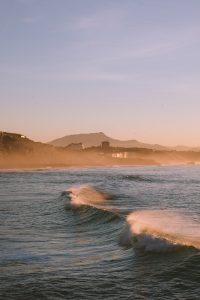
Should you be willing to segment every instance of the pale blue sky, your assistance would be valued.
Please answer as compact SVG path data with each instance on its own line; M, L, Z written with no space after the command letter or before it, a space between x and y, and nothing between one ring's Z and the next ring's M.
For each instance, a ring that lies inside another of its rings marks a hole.
M53 0L0 0L0 130L20 132L35 140L47 141L67 134L102 131L113 137L124 139L137 139L141 141L169 145L183 144L188 145L200 145L200 0L194 0Z

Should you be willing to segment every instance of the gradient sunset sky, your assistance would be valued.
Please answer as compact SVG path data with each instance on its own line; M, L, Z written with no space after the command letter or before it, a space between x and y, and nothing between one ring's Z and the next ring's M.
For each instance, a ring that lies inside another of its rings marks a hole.
M109 136L121 139L136 139L144 142L168 145L181 145L200 146L200 0L194 0L4 0L0 0L0 130L21 133L35 140L45 142L69 134L104 131Z

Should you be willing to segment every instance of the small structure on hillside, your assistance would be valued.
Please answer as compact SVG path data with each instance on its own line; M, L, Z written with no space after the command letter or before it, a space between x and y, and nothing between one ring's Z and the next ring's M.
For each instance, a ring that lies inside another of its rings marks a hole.
M10 136L8 137L12 138L16 138L14 139L21 138L27 138L25 137L27 136L16 133L12 133L0 131L0 136L1 138L6 137Z
M106 141L103 141L101 144L101 148L104 150L106 150L110 148L110 142Z
M81 143L72 143L67 146L66 145L66 149L71 150L83 150L85 148L83 144L84 143L79 142Z

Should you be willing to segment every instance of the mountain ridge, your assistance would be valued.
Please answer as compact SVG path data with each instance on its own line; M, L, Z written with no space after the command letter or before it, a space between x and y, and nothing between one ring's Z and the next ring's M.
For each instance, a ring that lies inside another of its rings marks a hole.
M113 147L136 148L145 148L157 150L169 150L169 148L158 144L153 144L143 143L138 141L134 139L128 140L121 140L112 138L106 135L106 134L102 132L99 132L95 133L86 133L70 135L67 135L63 137L53 140L47 143L54 146L63 147L67 147L69 144L74 143L83 143L86 148L94 146L100 146L102 142L107 141L111 144L109 145Z
M109 141L111 146L110 151L102 151L101 147L99 147L88 149L81 149L84 151L72 151L64 147L58 147L45 143L35 142L22 134L5 132L0 131L0 169L27 168L59 167L92 166L102 166L123 165L143 165L178 164L200 164L200 152L184 151L169 151L173 149L162 149L166 148L159 145L154 145L141 143L136 140L121 141L116 139L112 139L101 132L99 133L75 135L68 136L66 142L88 142L88 137L90 138L90 145L94 145L94 138L96 138L95 143L98 146L105 141ZM126 152L118 153L120 151L128 151ZM147 152L144 148L149 149ZM126 153L125 157L122 153ZM87 138L86 141L82 138ZM128 149L130 146L130 152Z

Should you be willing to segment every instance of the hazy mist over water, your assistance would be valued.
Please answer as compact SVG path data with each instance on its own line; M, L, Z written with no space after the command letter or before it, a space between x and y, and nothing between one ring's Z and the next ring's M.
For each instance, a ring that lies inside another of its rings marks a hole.
M199 199L200 189L200 166L189 166L143 167L119 167L51 169L0 171L0 268L0 299L137 299L199 299L200 295L199 279L200 275L200 203Z

